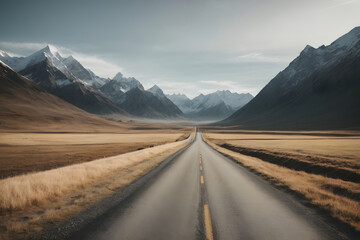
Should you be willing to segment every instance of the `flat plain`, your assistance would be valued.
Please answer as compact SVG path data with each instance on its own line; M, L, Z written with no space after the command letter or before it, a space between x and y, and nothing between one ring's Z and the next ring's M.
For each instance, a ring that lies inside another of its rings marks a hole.
M185 128L178 131L160 130L146 130L141 133L136 132L128 133L0 133L0 178L4 178L27 173L47 170L73 164L91 161L97 159L121 154L159 145L172 142L183 140L189 136L191 130Z
M360 153L360 134L356 132L259 132L240 131L232 133L222 132L218 130L205 130L204 139L212 146L222 153L230 157L242 165L252 170L281 187L285 187L307 199L312 204L328 212L331 216L360 231L360 162L358 157Z

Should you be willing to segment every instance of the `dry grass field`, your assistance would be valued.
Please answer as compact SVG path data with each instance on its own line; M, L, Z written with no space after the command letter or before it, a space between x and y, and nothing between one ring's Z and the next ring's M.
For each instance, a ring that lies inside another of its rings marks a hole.
M0 178L4 178L21 174L46 170L60 167L72 164L87 162L92 160L121 154L146 148L171 142L182 140L190 136L191 128L176 131L172 130L146 130L141 133L136 132L124 134L94 133L0 133Z
M289 133L273 132L268 133L264 132L224 133L208 130L203 136L208 143L219 151L237 161L244 166L254 171L278 185L291 189L306 198L313 204L327 211L334 217L360 231L360 149L360 136L356 133L313 133Z
M40 172L7 178L0 181L0 190L3 194L0 197L0 235L1 239L8 239L28 237L44 229L48 229L106 197L112 194L113 190L120 189L145 174L170 155L190 143L190 138L179 141L175 140L183 139L185 135L181 134L172 137L173 142L115 156ZM171 137L166 136L159 136L155 142L168 141ZM108 142L118 141L125 138L118 136L108 140ZM128 142L137 142L136 137L127 136ZM38 136L34 141L42 141L44 136ZM150 136L143 136L142 141L146 140L150 141ZM63 143L55 141L56 144L63 144ZM87 140L92 143L96 140ZM186 133L186 138L190 135ZM78 141L76 138L72 141Z

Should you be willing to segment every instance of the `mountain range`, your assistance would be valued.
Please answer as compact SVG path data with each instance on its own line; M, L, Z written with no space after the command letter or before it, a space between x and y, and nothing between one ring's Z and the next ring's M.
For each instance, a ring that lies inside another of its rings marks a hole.
M67 131L96 131L103 131L107 129L111 132L120 127L121 123L110 121L96 115L88 113L61 99L48 92L41 87L16 72L0 60L0 129L8 131L17 131L21 130L26 131L58 131L62 132Z
M91 73L82 67L80 63L79 63L71 57L65 59L50 46L44 48L27 57L13 57L3 54L0 56L0 60L22 75L31 80L49 92L78 107L90 113L103 114L109 114L114 113L123 115L127 115L126 112L110 100L103 94L86 83L94 79L80 79L76 76L84 75L91 76ZM73 69L77 69L77 71L72 71ZM81 70L86 70L82 72Z
M316 49L307 45L297 58L292 61L289 66L278 74L262 89L258 95L245 106L219 124L224 125L236 125L241 128L260 129L337 129L360 128L360 27L356 27L348 33L339 38L328 46L321 46Z
M348 33L336 40L328 46L322 46L315 48L308 45L301 52L284 70L279 73L254 97L250 93L241 94L228 91L219 91L190 99L184 94L165 95L161 88L156 85L146 90L139 80L132 77L125 77L119 72L113 79L96 76L91 70L85 68L72 56L64 58L53 47L48 46L26 57L16 57L0 50L1 72L1 94L5 96L16 88L18 82L26 80L19 89L23 89L27 99L31 99L26 87L32 88L32 93L50 99L54 99L55 95L69 103L74 107L70 111L80 108L90 113L101 114L115 114L132 118L175 119L210 120L217 120L219 125L229 125L247 129L277 129L281 130L290 129L349 129L360 128L360 27L356 27ZM12 106L9 101L2 97L4 103L8 102L6 107L2 105L2 112L11 115L11 111L7 106ZM23 98L18 92L7 98L16 101L14 95ZM12 80L15 84L8 89ZM20 109L20 103L13 108ZM34 96L35 101L42 102ZM39 89L33 87L38 85ZM42 108L47 109L43 104Z
M181 109L185 116L191 119L198 120L220 120L225 118L229 116L236 111L248 103L253 97L250 93L233 93L228 90L218 91L206 95L202 94L190 100L186 95L182 94L178 94L166 95L171 100Z
M125 77L120 73L116 74L112 79L96 76L91 70L86 68L72 56L64 58L59 53L53 46L49 45L44 48L26 57L15 57L5 52L0 51L0 59L11 68L37 84L49 92L78 107L88 112L98 114L115 114L142 118L181 119L185 117L193 119L223 119L242 106L253 97L249 94L238 94L227 91L218 92L206 95L200 95L196 98L192 100L188 99L191 103L188 108L184 107L184 103L177 101L170 96L166 96L160 88L156 85L146 91L142 84L136 79L132 77Z

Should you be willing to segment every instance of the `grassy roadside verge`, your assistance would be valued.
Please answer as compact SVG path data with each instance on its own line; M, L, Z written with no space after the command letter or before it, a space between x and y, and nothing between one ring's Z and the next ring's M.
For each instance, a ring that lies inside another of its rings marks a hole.
M203 134L203 139L212 147L221 153L229 157L279 186L285 187L305 198L312 204L326 211L333 217L339 220L359 232L360 230L360 205L358 200L349 197L343 194L340 194L335 190L340 189L345 189L357 196L360 192L360 186L357 182L346 181L339 179L329 178L322 175L307 173L303 171L299 171L275 164L270 162L264 161L259 158L248 156L242 154L220 146L214 143L212 139L205 134Z
M155 146L182 140L186 139L191 132L191 129L182 129L178 132L169 129L169 133L164 130L160 131L148 130L141 133L69 133L0 133L0 179L4 179L9 177L54 169L70 165L93 161L97 159L114 156Z
M120 189L147 173L161 162L174 153L189 144L191 140L187 139L117 156L101 159L89 162L31 174L0 180L0 192L6 193L0 196L0 239L22 239L30 237L44 229L48 229L76 214L106 197L112 194L114 190Z

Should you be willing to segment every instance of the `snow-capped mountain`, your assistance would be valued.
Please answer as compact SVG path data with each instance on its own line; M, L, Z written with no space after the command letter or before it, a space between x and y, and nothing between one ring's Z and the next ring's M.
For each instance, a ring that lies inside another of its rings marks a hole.
M10 54L4 51L0 50L0 56L1 58L5 58L12 57Z
M187 116L193 119L205 119L218 120L223 119L227 117L250 101L254 97L248 93L245 94L233 93L227 90L225 91L217 91L213 93L207 95L201 94L193 99L191 101L186 95L178 94L168 95L168 98L174 102L185 114Z
M260 92L256 97L245 106L236 112L230 117L222 122L222 124L234 124L249 128L266 128L281 129L288 128L315 129L360 127L360 27L356 27L348 33L339 38L328 46L322 46L316 49L308 45L304 49L297 58L292 61L289 66L274 77Z
M123 74L119 72L116 75L113 79L107 81L99 88L101 92L117 103L121 103L123 100L122 95L126 92L132 89L137 88L144 90L144 88L142 84L136 79L132 77L127 78L123 76Z
M113 79L107 79L96 76L91 70L87 69L78 61L72 56L66 57L62 57L55 47L49 45L44 48L26 57L15 57L3 51L0 52L0 60L14 69L27 78L33 81L48 91L73 104L89 112L102 114L113 113L124 113L121 107L126 108L127 111L139 117L147 117L156 118L163 117L170 118L186 116L193 119L222 119L228 116L248 102L253 97L249 94L239 94L228 91L218 91L214 93L205 95L201 95L191 100L184 95L174 95L166 96L160 88L156 85L145 91L143 86L138 80L133 77L124 77L122 73L118 73Z
M68 56L70 57L64 58L63 57L62 61L66 66L69 71L77 78L82 82L87 85L89 85L95 87L100 87L105 84L108 80L108 79L103 78L99 77L92 72L91 70L87 69L80 64L73 56Z
M229 106L234 109L237 110L248 103L253 97L250 93L243 93L241 94L233 92L235 93L233 93L228 90L225 90L221 91L217 91L214 93L212 94L215 94L221 99Z
M55 47L51 45L47 45L46 47L26 57L14 57L1 50L0 59L1 60L15 70L19 72L29 67L37 64L46 60L52 65L62 72L67 78L81 82L86 85L95 87L99 87L103 85L108 80L97 76L92 72L84 67L72 56L66 57L68 58L63 58Z
M67 68L65 64L62 62L62 58L55 47L49 45L44 48L26 57L14 57L10 56L7 54L9 56L0 56L0 60L1 60L8 65L13 69L18 72L26 68L27 67L34 65L43 61L46 59L54 66L65 74L69 77L73 77L71 73Z
M171 95L166 95L172 102L180 108L183 113L188 112L192 111L191 110L192 105L192 101L184 94L173 94Z
M86 83L88 75L84 72L84 68L72 57L64 58L58 53L54 47L50 46L46 46L46 47L26 57L13 57L8 54L1 54L1 60L27 78L31 80L49 92L67 101L80 108L92 113L103 114L115 113L126 114L122 109L100 92Z
M125 92L126 92L134 88L137 88L144 89L143 85L136 79L133 77L127 77L129 78L124 77L122 73L120 73L120 72L116 74L112 80L113 80L119 83L119 87L120 86L122 91Z

